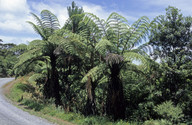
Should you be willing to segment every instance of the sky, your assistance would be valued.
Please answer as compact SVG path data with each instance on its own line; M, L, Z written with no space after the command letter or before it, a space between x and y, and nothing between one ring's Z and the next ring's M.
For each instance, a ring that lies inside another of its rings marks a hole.
M38 16L42 10L47 9L54 13L58 17L61 27L63 26L65 22L68 18L67 10L67 6L70 6L73 0L0 0L0 39L2 39L4 43L12 43L19 44L24 43L26 44L31 41L35 39L41 39L40 37L26 21L30 21L35 22L33 18L30 13L34 13ZM89 12L94 14L103 19L106 19L112 12L116 12L123 16L127 18L127 19L130 24L138 19L143 16L147 16L151 20L157 16L161 15L165 15L166 11L164 10L169 6L173 6L178 8L184 16L188 16L192 15L192 0L74 0L77 5L83 8L85 12Z

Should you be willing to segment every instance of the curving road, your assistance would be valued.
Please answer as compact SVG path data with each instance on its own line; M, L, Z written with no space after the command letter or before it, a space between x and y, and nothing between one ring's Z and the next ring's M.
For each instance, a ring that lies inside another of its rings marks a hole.
M47 121L38 117L28 114L30 113L25 112L20 109L19 109L14 106L7 100L3 94L2 86L9 82L13 80L15 78L0 78L0 125L54 125Z

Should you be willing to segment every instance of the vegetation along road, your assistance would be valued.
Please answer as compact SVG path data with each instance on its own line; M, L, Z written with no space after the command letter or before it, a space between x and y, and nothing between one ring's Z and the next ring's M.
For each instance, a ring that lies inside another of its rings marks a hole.
M35 116L30 115L29 113L25 112L20 109L19 109L14 106L4 97L2 87L7 83L13 80L13 78L0 78L0 125L50 125L52 124L43 119L39 118Z

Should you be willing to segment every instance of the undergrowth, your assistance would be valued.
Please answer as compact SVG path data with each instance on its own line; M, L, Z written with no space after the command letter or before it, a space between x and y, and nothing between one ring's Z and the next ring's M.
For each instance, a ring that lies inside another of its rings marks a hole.
M7 96L13 101L18 103L18 106L25 110L26 110L35 115L40 116L58 124L61 125L67 124L65 121L71 122L68 124L91 125L139 125L139 123L134 122L130 123L121 120L116 122L112 122L111 120L106 117L102 116L92 116L86 117L81 114L69 112L65 112L61 107L56 108L54 104L52 102L54 101L44 99L41 92L38 90L38 86L35 85L35 83L30 83L26 80L28 80L28 77L22 77L17 79L18 83L17 81L12 87L8 95Z

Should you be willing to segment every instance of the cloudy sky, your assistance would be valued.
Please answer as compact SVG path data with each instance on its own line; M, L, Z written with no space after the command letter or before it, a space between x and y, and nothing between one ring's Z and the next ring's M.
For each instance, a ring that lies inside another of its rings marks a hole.
M61 26L63 26L68 17L67 11L66 7L71 5L72 0L0 0L0 38L6 43L16 43L14 44L26 43L34 39L40 39L40 37L35 33L30 25L25 22L28 21L33 21L35 22L30 14L32 12L38 15L44 9L48 9L58 17ZM192 0L75 0L78 6L82 6L85 12L90 12L95 14L101 18L106 19L111 12L117 12L123 16L127 18L130 24L135 21L142 16L148 16L151 20L155 17L161 14L165 14L165 9L170 5L179 8L184 15L187 16L192 15L192 10L191 6L192 4Z

